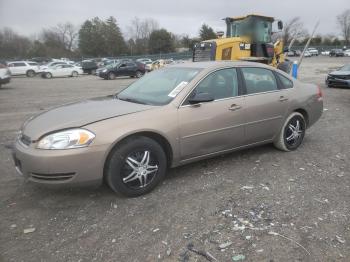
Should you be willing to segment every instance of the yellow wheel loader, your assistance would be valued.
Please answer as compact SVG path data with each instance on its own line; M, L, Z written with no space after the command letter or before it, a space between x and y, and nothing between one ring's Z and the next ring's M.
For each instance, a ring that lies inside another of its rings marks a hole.
M272 17L250 14L250 15L239 17L228 17L224 19L227 26L226 37L223 37L223 32L218 34L218 38L216 39L208 40L196 43L193 49L193 61L196 62L200 61L231 60L241 60L265 63L278 68L289 73L292 65L290 61L285 60L284 53L285 52L282 40L278 40L273 43L272 40L272 25L276 20ZM277 20L278 30L283 30L283 23Z

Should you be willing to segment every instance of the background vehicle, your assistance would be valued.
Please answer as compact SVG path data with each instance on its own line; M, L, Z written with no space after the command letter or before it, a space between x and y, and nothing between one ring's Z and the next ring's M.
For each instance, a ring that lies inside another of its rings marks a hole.
M29 61L11 61L13 62L8 62L8 67L11 73L11 75L25 75L28 77L34 77L40 70L38 63Z
M350 49L348 49L344 51L344 56L345 56L349 57L350 55Z
M322 55L329 56L330 52L329 50L324 50L326 51L322 51L321 54Z
M283 42L280 38L274 43L272 43L272 24L276 20L272 17L251 14L246 16L236 17L229 17L225 18L227 27L226 34L226 38L221 38L203 41L199 43L195 44L193 51L193 62L216 60L240 60L260 62L266 64L276 67L284 71L289 72L292 64L290 61L285 61L284 54ZM283 30L283 23L278 20L278 29Z
M2 85L5 84L9 83L11 79L11 73L7 66L5 61L0 61L0 89Z
M328 74L328 75L326 78L326 85L329 87L350 87L350 64L346 64L348 65L345 65L339 69Z
M110 65L108 66L103 70L99 73L99 77L110 80L114 80L116 77L121 76L127 76L140 78L141 77L145 74L146 70L145 69L145 64L136 62L132 62L128 61L130 62L122 62L118 64L114 65Z
M332 49L329 54L330 57L343 57L344 55L344 53L342 49Z
M98 69L97 63L93 60L85 60L81 62L81 66L84 73L91 74L95 74L97 69Z
M307 51L313 56L318 56L319 55L319 51L315 48L308 48Z
M141 59L137 59L136 62L144 63L148 62L152 63L153 61L151 59L147 58L139 58Z
M272 143L279 149L285 151L294 151L301 145L307 128L311 126L321 117L323 110L323 99L321 89L315 85L303 83L278 70L262 64L246 62L221 62L211 63L203 62L171 66L148 74L116 95L69 104L41 113L25 123L15 143L13 156L17 171L28 177L32 182L51 184L67 184L97 181L106 181L112 190L127 196L138 196L149 192L162 181L169 167L174 167L256 145Z
M299 50L291 50L287 52L287 56L290 57L299 57L301 55L301 51Z
M53 67L57 65L64 65L68 64L64 61L53 61L51 62L50 62L41 66L40 67L39 71L42 72L47 69L51 67Z
M42 73L42 77L46 78L59 77L65 77L69 76L72 77L76 77L80 74L83 74L83 70L79 67L74 66L72 65L64 64L60 64L48 68L43 71Z
M305 51L304 56L305 57L312 57L313 56L309 51Z

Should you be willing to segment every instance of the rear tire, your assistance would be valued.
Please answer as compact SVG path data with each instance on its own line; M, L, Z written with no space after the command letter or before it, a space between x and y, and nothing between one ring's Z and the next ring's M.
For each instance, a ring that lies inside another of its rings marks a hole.
M29 70L26 72L26 76L29 77L34 77L35 75L35 71L33 70Z
M306 126L306 122L303 115L302 114L297 112L293 112L293 113L289 115L274 142L274 146L279 149L283 151L291 151L295 150L299 147L302 142L305 135Z
M113 149L108 158L105 168L105 179L110 188L114 191L125 196L134 197L145 194L153 190L162 180L165 176L167 167L167 159L163 149L155 140L142 136L127 139Z
M72 77L78 77L78 72L74 71L72 73Z
M49 78L48 79L52 78L52 74L48 72L45 74L45 78Z

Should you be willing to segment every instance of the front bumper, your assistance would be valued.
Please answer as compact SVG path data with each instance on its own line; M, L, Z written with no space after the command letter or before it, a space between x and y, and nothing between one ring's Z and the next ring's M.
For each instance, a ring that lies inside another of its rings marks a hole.
M350 87L350 79L342 79L334 77L330 77L328 76L326 80L326 84L329 86L336 87Z
M10 82L11 78L10 76L6 76L8 77L0 78L0 84L6 84Z
M14 145L13 152L12 154L17 172L29 180L34 182L48 184L55 184L102 183L105 154L107 147L101 146L91 146L84 148L61 150L41 150L30 146L26 146L17 140Z

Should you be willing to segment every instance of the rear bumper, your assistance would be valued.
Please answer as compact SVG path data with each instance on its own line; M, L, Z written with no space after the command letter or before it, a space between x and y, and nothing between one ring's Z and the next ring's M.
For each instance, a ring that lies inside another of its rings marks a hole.
M12 154L16 171L30 181L45 184L80 184L101 183L103 176L104 159L106 148L102 146L93 146L79 149L61 150L42 150L31 147L26 147L20 142L16 140Z

